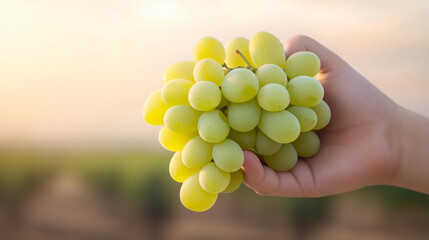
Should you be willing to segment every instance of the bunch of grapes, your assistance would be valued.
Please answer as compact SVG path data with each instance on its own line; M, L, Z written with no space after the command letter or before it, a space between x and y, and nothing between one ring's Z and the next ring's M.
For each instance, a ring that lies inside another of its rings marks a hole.
M165 71L163 77L164 85L149 96L145 104L143 113L145 121L153 125L164 125L159 134L159 141L163 147L175 153L171 160L169 167L170 175L175 181L183 183L180 190L180 200L185 207L194 211L206 211L214 205L219 193L233 192L240 186L243 180L242 166L244 160L243 149L254 151L264 164L276 171L288 171L294 167L299 157L310 157L316 154L320 147L320 140L314 130L319 130L326 126L330 120L331 114L328 105L323 101L324 91L322 86L314 77L320 70L320 60L313 52L299 52L292 55L286 60L282 44L275 36L267 32L258 32L250 40L240 37L231 40L225 48L216 38L208 37L199 40L194 47L194 61L184 61L172 64Z

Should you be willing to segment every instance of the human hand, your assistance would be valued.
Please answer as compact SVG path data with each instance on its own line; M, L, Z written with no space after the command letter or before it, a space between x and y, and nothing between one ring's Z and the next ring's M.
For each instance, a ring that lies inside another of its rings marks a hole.
M321 148L318 154L311 158L299 159L295 167L287 172L277 172L262 164L256 155L246 150L243 168L245 183L259 194L290 197L317 197L344 192L371 185L384 184L390 184L396 173L400 161L393 140L397 131L392 131L396 124L399 106L391 100L338 56L311 38L304 36L296 36L286 43L286 56L301 51L310 51L316 54L321 60L321 69L316 78L320 81L325 90L324 99L331 108L332 115L331 122L323 130L317 131L321 141Z

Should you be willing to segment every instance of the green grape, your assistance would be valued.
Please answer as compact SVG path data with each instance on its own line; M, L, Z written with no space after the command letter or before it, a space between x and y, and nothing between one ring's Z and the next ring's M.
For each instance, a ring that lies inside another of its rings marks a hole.
M282 143L289 143L295 140L299 136L300 132L300 127L299 122L295 116L291 113L289 111L285 110L278 112L269 112L262 110L261 118L258 124L259 129L265 133L268 137L277 142Z
M320 82L315 79L311 77L305 76L298 76L290 81L287 86L287 90L289 91L290 97L290 103L294 105L307 107L311 107L315 106L320 103L323 98L324 94L324 90Z
M250 41L249 46L249 50L251 58L255 64L257 68L258 68L265 64L275 64L284 69L285 65L285 53L282 45L278 38L272 34L267 32L259 32L254 35Z
M274 112L282 111L283 110L289 105L290 99L289 93L283 85L276 83L271 83L264 85L259 91L257 97L257 101L262 108L267 111Z
M230 128L228 121L225 115L219 110L216 109L211 111L203 113L200 117L198 123L198 131L201 138L208 142L213 143L218 143L224 140L228 136Z
M275 154L280 148L282 144L277 142L273 140L267 136L261 131L257 131L256 138L256 142L255 149L258 154L265 156L267 156Z
M319 72L321 65L319 58L314 53L306 51L297 52L289 56L286 62L285 68L288 78L292 79L298 76L308 76L313 77Z
M178 150L173 156L170 161L169 168L169 172L172 179L178 182L182 183L189 177L199 172L199 169L193 169L189 168L183 164L182 159L182 152Z
M173 152L177 151L181 151L187 142L192 138L198 134L196 132L190 133L180 133L172 131L168 128L165 126L163 126L160 131L159 134L159 141L162 146L166 149Z
M190 210L197 212L202 212L207 210L211 208L215 203L217 199L218 194L209 193L204 190L200 185L199 180L199 173L196 173L185 180L181 187L180 192L180 198L181 202L184 206Z
M300 134L300 135L292 144L295 148L299 157L311 157L315 155L319 150L320 148L320 141L318 136L315 132L311 131L307 132L304 132Z
M229 101L239 103L248 101L256 96L259 88L259 83L257 78L255 74L249 70L244 68L238 68L229 72L225 77L221 85L221 89L223 94Z
M230 103L221 93L222 97L221 95L221 100L219 104L216 108L219 109L221 109L229 106Z
M252 66L255 66L253 62L250 57L249 50L249 40L243 37L239 37L232 39L226 46L226 53L225 64L230 68L243 67L247 67L246 63L234 52L237 50L239 50L249 62Z
M317 122L318 121L316 113L310 108L306 107L297 106L293 106L286 109L290 112L297 118L300 124L301 130L301 132L307 132L313 129Z
M150 94L147 99L144 106L143 111L143 117L146 122L152 125L162 125L164 124L163 120L165 112L168 110L169 106L165 103L163 101L161 97L161 89L158 89Z
M220 143L214 144L213 151L213 159L217 166L224 171L229 172L234 172L240 169L243 164L244 160L244 156L243 151L238 143L230 139L226 139Z
M189 101L192 107L200 111L209 111L214 109L218 106L221 101L221 93L217 85L212 82L206 81L201 81L203 82L198 82L194 84L191 88L189 92Z
M246 132L251 130L255 128L258 124L261 113L261 109L258 104L255 98L247 102L241 103L231 103L228 108L228 113L227 115L229 124L232 129L242 132Z
M198 135L188 141L184 147L182 151L182 160L185 166L194 169L200 169L206 164L212 160L212 153L213 143L209 143L205 141Z
M200 112L189 106L177 105L178 106L173 106L169 108L166 112L164 116L164 123L166 127L173 131L183 133L189 133L197 131L198 122L201 112Z
M202 188L206 191L210 193L219 193L225 190L228 185L229 185L230 179L230 173L222 170L218 168L214 162L209 162L211 163L206 164L201 170L199 174L199 181Z
M276 171L287 171L291 169L295 166L298 159L298 156L296 151L292 144L283 144L279 150L274 154L270 156L265 156L263 157L266 164L272 169Z
M229 184L225 190L224 189L223 193L230 193L235 191L240 187L242 182L243 182L243 173L242 169L237 170L239 171L231 172L230 175L230 180Z
M249 150L253 149L255 147L256 141L256 129L253 129L247 132L243 132L235 131L235 130L231 128L229 133L228 138L238 143L242 149Z
M193 69L195 65L196 64L192 61L183 61L175 63L167 67L163 74L163 79L164 83L174 79L186 79L192 81L194 81L193 74Z
M219 87L224 79L225 73L223 68L219 63L212 59L207 58L199 61L195 66L193 72L194 78L196 82L207 81L213 82L214 83Z
M318 104L310 109L314 110L317 116L317 122L313 129L314 130L319 130L323 128L330 122L331 116L331 111L327 103L323 100Z
M175 79L170 81L166 82L162 88L161 95L162 98L165 103L171 106L178 105L190 105L188 98L188 94L194 82L184 79Z
M263 65L257 69L256 73L255 73L259 81L259 86L260 88L267 84L272 83L277 83L282 85L285 86L287 85L287 76L284 70L278 66L274 64L265 64Z
M212 37L206 37L201 39L195 44L193 52L194 59L195 63L203 59L208 58L212 59L216 61L221 65L225 64L224 63L225 57L225 50L222 43L218 40Z

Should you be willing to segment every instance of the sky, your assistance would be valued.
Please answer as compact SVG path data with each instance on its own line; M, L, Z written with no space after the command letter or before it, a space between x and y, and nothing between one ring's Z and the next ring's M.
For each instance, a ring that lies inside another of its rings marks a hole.
M211 1L131 0L127 1L81 0L70 1L64 0L0 0L0 147L17 146L64 146L113 145L117 146L140 145L158 146L157 135L159 128L145 124L141 115L144 102L149 94L162 86L162 72L169 65L180 60L192 60L192 47L198 39L207 36L215 37L225 44L232 38L240 36L249 38L258 31L269 31L283 41L297 34L308 35L319 41L342 57L397 103L414 111L429 116L429 87L427 69L429 65L429 1L418 0L402 1L387 1L294 0L236 1L217 0Z

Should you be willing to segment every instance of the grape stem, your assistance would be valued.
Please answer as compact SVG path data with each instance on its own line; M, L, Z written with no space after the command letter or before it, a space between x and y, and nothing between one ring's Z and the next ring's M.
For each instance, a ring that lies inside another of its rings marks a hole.
M239 55L240 58L245 62L246 66L247 69L253 72L255 72L257 69L253 67L241 52L237 49L236 51L235 49L235 54Z

